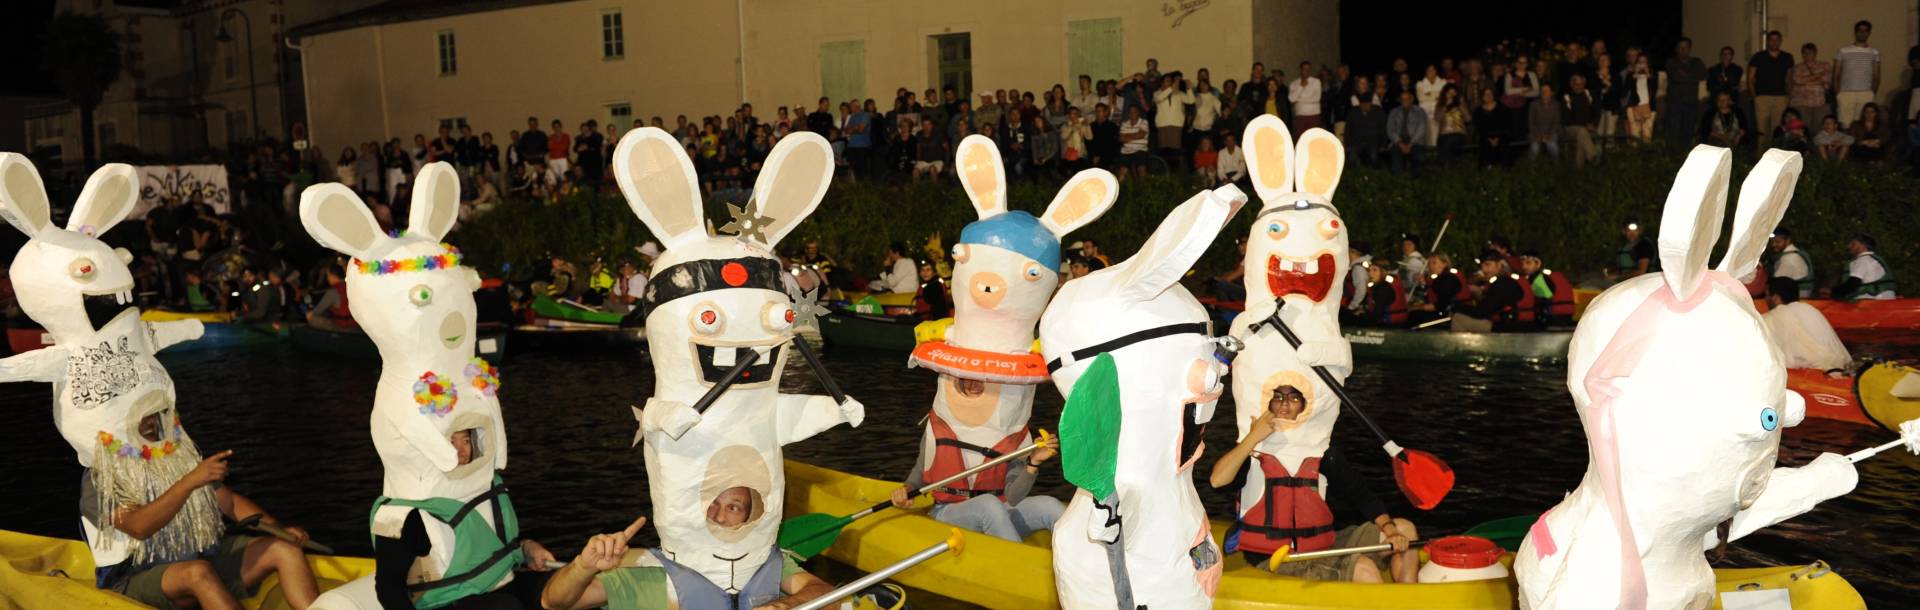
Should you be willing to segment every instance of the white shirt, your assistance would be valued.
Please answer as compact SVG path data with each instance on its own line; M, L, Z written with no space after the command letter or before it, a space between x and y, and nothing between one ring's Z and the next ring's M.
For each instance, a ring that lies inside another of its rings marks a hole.
M1770 310L1762 316L1769 330L1769 336L1782 351L1785 367L1790 368L1807 368L1824 370L1848 367L1853 361L1845 346L1819 310L1803 302L1795 301Z
M1184 105L1194 101L1193 95L1189 92L1183 92L1175 88L1164 88L1156 91L1154 98L1156 111L1154 124L1158 127L1180 127L1185 123Z
M1199 131L1207 131L1211 130L1220 113L1221 107L1221 102L1217 94L1210 92L1196 93L1192 97L1195 108L1195 113L1192 128Z
M1072 106L1079 109L1084 116L1093 116L1096 104L1099 103L1099 97L1091 92L1081 94L1077 95L1071 97L1070 102Z
M1418 286L1427 268L1426 259L1423 254L1416 251L1404 255L1401 265L1400 274L1405 286Z
M1135 119L1120 122L1120 132L1123 136L1136 134L1140 136L1132 140L1123 140L1120 153L1125 154L1144 152L1147 147L1147 140L1145 136L1148 131L1147 122L1143 119Z
M1848 263L1848 272L1851 277L1857 278L1864 284L1879 281L1887 277L1887 270L1873 257L1871 251L1855 257ZM1893 290L1889 289L1863 296L1864 299L1888 300L1896 298Z
M879 276L880 287L884 288L884 292L897 293L912 293L917 291L919 278L916 264L910 259L902 257L894 262L890 270L882 272Z
M617 285L616 290L620 295L634 297L636 301L644 299L648 277L644 271L636 271L633 275L621 278L620 282L624 282L625 286L624 291L620 291Z
M1369 255L1363 255L1351 262L1347 292L1350 296L1349 309L1356 311L1362 310L1366 294L1366 289L1369 282L1367 268L1373 258Z
M1416 82L1416 96L1418 104L1430 111L1436 108L1441 92L1448 83L1444 79L1435 78L1430 81L1424 78Z
M1221 177L1229 181L1236 181L1244 177L1247 171L1244 152L1241 148L1237 147L1219 149L1217 164L1217 170Z
M1290 81L1288 85L1288 99L1292 103L1295 116L1312 116L1321 114L1321 101L1323 86L1319 79L1309 76L1304 81L1298 80Z
M1863 92L1871 90L1873 76L1879 69L1880 53L1877 48L1861 45L1850 45L1841 48L1836 56L1834 67L1838 84L1837 91L1848 92Z
M1807 260L1802 252L1794 245L1789 244L1776 259L1772 277L1781 277L1791 279L1797 282L1808 278L1811 272L1807 264ZM1800 296L1804 298L1810 296L1807 290L1802 290Z

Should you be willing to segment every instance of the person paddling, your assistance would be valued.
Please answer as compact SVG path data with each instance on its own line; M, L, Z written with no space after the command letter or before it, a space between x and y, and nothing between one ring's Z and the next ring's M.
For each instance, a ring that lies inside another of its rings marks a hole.
M1617 251L1613 262L1606 271L1606 279L1616 283L1647 273L1659 271L1658 251L1651 239L1644 235L1642 226L1636 219L1628 219L1622 225L1623 243Z
M1472 305L1462 307L1456 306L1451 326L1454 331L1489 332L1496 330L1524 330L1533 327L1533 294L1522 286L1518 274L1508 267L1506 260L1496 252L1488 251L1480 259L1480 272L1486 283L1476 289L1478 296Z
M1372 264L1367 267L1368 279L1368 287L1360 319L1362 324L1387 327L1402 327L1408 322L1407 293L1398 275L1388 268L1391 263Z
M1858 234L1848 240L1847 250L1851 258L1847 266L1847 275L1828 292L1835 298L1849 300L1890 300L1896 298L1893 275L1884 258L1874 252L1875 240L1870 235Z
M1378 583L1389 573L1397 584L1418 582L1418 552L1408 545L1419 533L1408 519L1392 517L1338 448L1329 446L1320 457L1308 457L1289 468L1280 456L1258 450L1276 431L1298 426L1309 408L1306 396L1295 386L1283 385L1274 390L1266 412L1253 420L1247 435L1213 465L1208 482L1215 488L1240 488L1238 518L1228 536L1227 550L1240 549L1250 565L1267 567L1269 557L1285 548L1291 553L1392 543L1393 551L1279 563L1274 571L1279 574L1315 580ZM1378 562L1386 560L1391 569L1383 573Z
M1004 464L977 474L968 482L957 482L946 488L932 493L935 503L928 514L936 520L1011 541L1021 541L1036 531L1049 529L1064 511L1064 504L1050 496L1029 494L1041 466L1057 453L1049 440L1047 445L1035 450L1024 460L1016 460L1017 466ZM949 425L936 413L929 416L930 442L923 443L920 455L902 486L893 492L891 499L896 508L910 508L915 491L929 481L936 481L967 469L962 453L973 453L987 459L1022 448L1035 442L1024 429L993 447L974 446L957 439ZM987 387L986 382L962 379L956 382L962 395L972 391L970 398L979 399Z
M415 586L424 581L446 582L458 576L422 574L421 559L434 552L434 543L428 532L426 518L442 519L444 515L432 513L445 506L429 506L433 502L422 502L407 513L398 538L376 535L374 544L376 561L375 592L383 608L394 610L433 607L470 608L533 608L544 579L524 577L514 579L499 588L464 596L447 603L429 599ZM531 539L522 539L517 546L524 560L517 568L538 572L548 572L555 556L541 544ZM476 455L475 430L467 429L453 432L449 436L459 464L464 466L472 463ZM459 539L464 535L469 543L480 543L475 537L496 534L492 527L483 524L478 528L453 526L456 563L460 554ZM500 500L505 502L504 491Z
M1451 256L1442 252L1436 252L1427 258L1427 273L1425 277L1424 302L1414 308L1413 321L1423 322L1450 317L1454 308L1465 304L1471 296L1466 277L1453 267Z
M783 550L774 561L757 570L749 581L736 590L723 590L689 569L678 564L661 549L629 549L628 542L648 521L643 515L622 531L591 536L578 556L554 574L541 593L541 606L551 610L580 610L604 607L610 610L648 610L664 608L750 608L776 610L798 606L834 590L831 584L802 569L793 555ZM709 526L721 529L739 528L767 510L748 487L736 487L721 491L706 510Z
M1810 298L1814 296L1816 280L1813 270L1814 266L1803 250L1794 245L1792 233L1784 227L1777 227L1769 238L1768 247L1768 254L1763 261L1764 266L1772 272L1772 277L1789 279L1796 284L1799 298Z
M1570 327L1574 325L1574 287L1565 274L1556 273L1546 267L1538 251L1528 250L1520 256L1523 287L1530 292L1534 298L1535 323L1543 327Z

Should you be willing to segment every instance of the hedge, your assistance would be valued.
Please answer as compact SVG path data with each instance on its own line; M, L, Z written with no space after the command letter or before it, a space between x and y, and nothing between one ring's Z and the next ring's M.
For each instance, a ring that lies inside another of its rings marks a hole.
M1523 162L1512 168L1482 169L1464 165L1428 167L1420 177L1397 176L1380 169L1349 166L1334 199L1352 230L1352 240L1372 242L1375 253L1385 252L1400 233L1415 233L1429 243L1446 215L1454 216L1439 250L1472 258L1493 234L1508 236L1520 250L1539 250L1552 267L1583 276L1605 266L1620 243L1619 224L1631 216L1657 233L1660 210L1685 152L1652 147L1610 152L1600 163L1581 169L1562 162ZM1823 285L1840 274L1847 236L1861 232L1872 234L1903 287L1920 286L1919 217L1912 206L1920 195L1920 180L1886 168L1808 159L1783 224L1794 232L1797 243L1813 257ZM918 245L937 232L949 246L961 227L976 217L957 181L947 180L901 184L835 183L813 216L779 245L784 252L796 252L807 239L819 239L823 250L858 272L877 272L887 244L898 239ZM630 258L633 246L652 238L616 193L581 195L550 204L515 199L464 227L453 238L483 270L511 263L510 277L524 277L552 253L583 263L597 257ZM1169 210L1201 188L1191 175L1155 175L1124 181L1118 202L1105 216L1067 238L1092 238L1116 261L1135 251ZM1205 273L1235 265L1232 237L1246 234L1254 214L1243 209L1198 266ZM1009 190L1009 205L1038 214L1054 197L1060 182L1018 181ZM1726 214L1733 215L1739 185L1757 155L1737 153ZM716 196L706 203L715 226L726 223L725 201Z

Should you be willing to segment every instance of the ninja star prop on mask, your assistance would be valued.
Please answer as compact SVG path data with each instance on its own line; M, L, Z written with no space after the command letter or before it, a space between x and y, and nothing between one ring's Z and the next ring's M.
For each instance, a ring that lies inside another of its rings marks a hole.
M820 303L818 297L823 287L790 295L793 299L792 309L794 313L793 328L797 330L804 328L819 330L819 317L828 312Z
M732 219L720 228L719 232L731 234L742 239L752 239L763 244L769 244L765 232L766 228L774 223L774 219L758 214L756 202L750 202L743 208L737 204L727 203L728 211Z

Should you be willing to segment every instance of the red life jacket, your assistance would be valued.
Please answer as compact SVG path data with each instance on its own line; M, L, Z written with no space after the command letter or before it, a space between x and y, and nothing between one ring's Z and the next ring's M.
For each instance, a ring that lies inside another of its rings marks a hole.
M1543 269L1540 273L1545 276L1553 294L1549 302L1538 308L1550 319L1571 320L1575 311L1574 288L1563 274L1555 274L1549 269ZM1532 282L1530 278L1527 288L1531 288Z
M1265 490L1260 500L1250 509L1240 516L1238 548L1252 553L1271 554L1283 546L1290 545L1293 553L1330 549L1335 539L1332 510L1319 493L1319 474L1320 458L1308 458L1302 462L1297 475L1289 474L1277 458L1264 454L1256 454L1264 479Z
M1387 322L1393 325L1399 325L1406 324L1408 320L1407 298L1406 289L1394 278L1389 276L1384 279L1392 288L1394 298L1388 308L1388 318Z
M958 439L952 428L936 413L930 413L928 420L934 437L935 450L932 460L922 474L922 480L929 483L938 481L957 474L968 468L962 452L971 452L989 459L1014 451L1024 444L1030 432L1024 427L1002 439L990 448L971 444ZM1008 465L1004 463L972 475L970 482L964 479L950 483L931 493L937 503L961 502L978 495L994 495L1004 499Z
M1472 298L1471 289L1471 285L1466 276L1460 273L1457 269L1449 268L1448 273L1454 277L1459 287L1453 300L1457 303L1464 303Z
M1496 283L1500 281L1511 281L1519 284L1520 296L1518 301L1502 309L1500 315L1504 320L1522 323L1533 323L1535 318L1536 299L1529 284L1521 283L1516 273L1507 276L1494 279Z
M334 307L322 312L337 325L344 327L358 327L357 323L354 319L350 310L346 285L342 283L330 286L329 290L333 291L338 299L338 304Z

